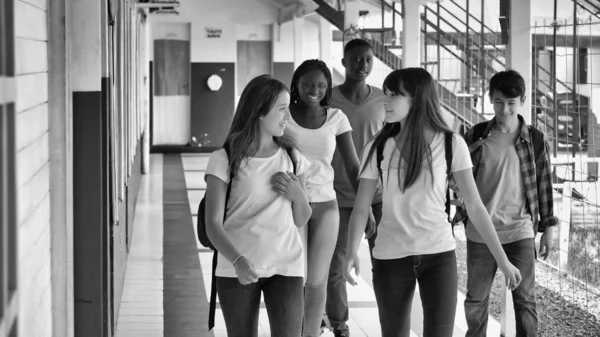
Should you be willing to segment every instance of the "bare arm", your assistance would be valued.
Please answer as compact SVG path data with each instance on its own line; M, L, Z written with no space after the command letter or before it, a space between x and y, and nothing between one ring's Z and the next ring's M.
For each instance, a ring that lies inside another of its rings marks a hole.
M207 175L206 201L206 230L209 238L216 249L228 260L233 263L242 253L237 250L230 240L223 227L224 217L226 192L228 184L213 175Z
M349 178L355 192L358 190L358 184L359 162L357 154L354 145L351 130L341 134L336 137L336 141L337 145L339 151L342 156L346 170L347 175Z
M349 223L347 249L346 255L347 267L344 272L346 280L353 285L357 284L349 273L353 267L356 271L358 276L360 273L359 259L357 257L357 253L360 243L361 238L366 226L368 217L371 212L371 205L378 181L377 179L367 179L361 178L359 184L357 195Z
M492 254L497 262L499 267L507 277L509 281L509 286L512 290L517 287L521 280L521 276L517 268L510 263L501 245L490 217L480 197L473 177L471 168L452 173L463 198L466 209L470 219L489 248Z
M292 206L293 210L293 215L295 223L298 227L305 225L308 221L312 213L312 209L310 206L306 192L306 178L305 174L300 174L302 175L297 176L300 186L303 192L299 200L293 202Z

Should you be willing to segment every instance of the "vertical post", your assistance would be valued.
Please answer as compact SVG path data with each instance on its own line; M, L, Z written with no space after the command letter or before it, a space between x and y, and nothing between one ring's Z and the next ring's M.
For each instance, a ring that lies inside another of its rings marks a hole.
M304 17L298 17L294 16L293 21L293 26L294 48L294 69L298 68L298 67L304 60L303 52L304 48L304 33L303 35L304 27Z
M404 68L413 67L420 67L421 36L420 27L421 22L420 13L420 1L409 1L403 0L403 20L402 43L402 64Z
M472 82L473 64L472 59L473 59L472 55L472 51L470 47L471 43L471 39L469 38L470 18L470 1L466 0L466 12L465 10L466 18L466 30L465 34L466 44L465 42L466 48L466 56L467 60L466 73L466 80L467 92L471 92Z
M485 115L485 109L486 81L489 80L485 74L487 74L487 61L485 56L484 35L485 14L484 10L485 6L485 0L481 0L481 19L480 42L480 52L481 56L477 65L479 69L480 73L484 73L484 76L481 76L481 98L480 96L481 102L481 113ZM490 58L491 63L492 58Z
M422 28L425 32L423 37L424 39L424 46L423 51L424 55L423 59L424 63L423 64L425 69L427 70L428 62L428 53L427 49L428 41L428 27L424 20L421 22ZM425 7L424 14L425 20L427 20L427 16L429 9L426 5Z
M142 100L142 111L141 115L142 131L142 155L143 159L142 164L142 173L145 174L149 173L150 167L150 103L149 101L151 97L150 88L149 64L150 56L149 52L150 48L150 24L146 16L141 28L141 49L140 51L141 59L140 63L142 75L142 86L141 94L143 95Z
M567 271L568 267L569 241L569 238L571 222L571 213L572 191L571 183L565 182L563 185L562 198L558 214L559 224L559 271Z
M49 138L50 178L50 207L52 291L52 336L74 337L73 260L73 154L71 96L69 88L69 31L66 22L70 21L66 0L48 1L48 80Z
M385 42L385 33L383 30L385 27L385 16L384 18L385 10L385 5L384 0L380 0L381 4L381 26L382 30L381 35L381 41L380 41L383 45Z
M344 30L347 30L357 25L359 20L360 4L360 0L346 0L344 15Z
M508 68L518 71L525 80L527 90L531 90L531 77L532 73L531 58L532 43L531 30L531 0L510 0L509 17L509 49L507 61ZM531 95L526 94L525 98L525 102L522 108L523 113L522 116L527 124L531 124Z
M320 50L320 57L327 65L332 70L332 61L331 63L332 58L331 53L332 35L331 24L324 18L320 16L319 23Z
M441 45L440 47L441 40L440 15L440 5L439 0L437 3L436 1L437 16L436 14L437 21L436 26L439 28L436 30L437 40L438 42L436 43L437 53L437 80L441 79Z
M578 46L577 23L577 0L573 2L573 52L572 56L573 60L572 69L573 74L572 75L573 86L572 89L572 96L573 106L575 111L571 111L577 114L575 116L580 116L580 104L578 94L578 63L579 59L578 54ZM573 142L572 153L572 157L575 158L576 156L576 152L580 151L580 119L581 118L577 117L578 121L577 126L579 129L575 132L573 132L573 136L571 140ZM573 143L577 141L579 143L576 145ZM572 112L567 111L567 115ZM572 123L571 121L566 123ZM573 127L576 125L572 125Z
M102 66L101 0L78 0L67 2L70 6L68 14L70 26L68 30L70 43L70 80L72 92L73 138L73 201L74 309L75 336L101 337L110 335L105 309L104 289L107 253L106 234L107 225L105 178L106 168L104 160L105 143L102 92L101 88Z
M556 26L553 29L553 46L551 60L551 76L550 81L552 88L553 97L552 101L553 105L554 132L553 137L553 146L554 158L558 157L557 156L558 142L558 108L557 97L556 74L556 63L557 35L557 31L558 27ZM553 17L553 21L556 25L557 22L557 4L558 0L554 0Z

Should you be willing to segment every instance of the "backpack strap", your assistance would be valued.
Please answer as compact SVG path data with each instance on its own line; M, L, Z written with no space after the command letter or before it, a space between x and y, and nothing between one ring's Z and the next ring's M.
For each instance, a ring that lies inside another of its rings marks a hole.
M446 170L446 175L448 182L450 178L453 158L453 151L452 146L453 132L444 132L445 140L445 148ZM451 189L447 188L446 193L446 197L445 210L448 215L449 220L451 223L450 212L450 190Z
M475 141L483 137L483 134L488 125L489 122L483 122L477 124L472 128L473 132L472 137L473 137L473 141Z
M378 145L376 149L376 161L378 172L379 172L380 180L383 183L382 171L381 167L381 163L383 159L383 153L385 145L387 141L386 139L379 144Z
M534 160L538 160L537 159L541 152L542 153L544 146L544 136L542 132L536 128L532 127L534 126L529 125L529 128L531 140L533 144L534 154Z
M217 291L216 288L216 272L218 256L218 252L215 248L213 255L212 263L211 280L211 287L209 307L208 326L208 331L212 330L215 324L216 302ZM227 204L230 196L232 185L232 181L234 177L233 172L230 172L230 177L227 188L225 199L225 203L223 219L225 220L226 214ZM224 149L228 158L230 157L228 147L224 145Z
M287 148L286 149L287 153L291 160L293 165L293 172L295 176L297 173L297 163L293 154L293 150L295 150L291 147Z

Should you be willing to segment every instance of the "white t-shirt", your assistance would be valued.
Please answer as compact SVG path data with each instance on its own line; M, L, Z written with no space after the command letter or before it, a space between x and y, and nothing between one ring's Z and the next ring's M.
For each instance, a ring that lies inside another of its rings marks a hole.
M281 171L293 172L293 162L284 148L280 148L274 155L268 158L261 158L251 157L247 161L243 161L233 182L228 202L224 229L234 246L254 264L259 277L270 277L276 274L287 276L304 276L303 244L293 219L292 202L275 192L271 187L271 179L274 174ZM209 160L205 174L215 176L225 182L229 183L229 163L225 150L221 149L212 153ZM237 277L232 263L219 253L216 274L221 277ZM293 151L297 165L297 175L305 174L308 164L307 159L297 151Z
M333 187L334 171L331 163L337 145L336 141L336 137L341 134L352 130L347 117L341 110L331 108L327 110L327 118L324 124L318 129L308 129L300 126L291 118L287 125L286 133L294 139L297 147L306 156L310 163L306 177L306 184L308 196L310 202L323 202L333 200L337 197Z
M403 193L400 189L398 183L398 165L399 151L395 147L395 142L393 138L388 139L384 148L381 166L383 178L383 212L373 252L373 256L378 259L396 259L414 255L431 254L439 253L455 249L455 242L445 209L447 183L444 138L443 133L437 133L431 144L434 181L433 187L428 165L424 160L423 168L419 177L415 183ZM455 172L470 168L472 165L467 145L459 135L453 134L453 157L451 171ZM376 152L374 152L368 165L359 178L378 179L379 175L377 165ZM374 142L370 141L363 152L363 163ZM401 170L405 169L405 164L403 160ZM390 157L393 151L393 155L390 168Z

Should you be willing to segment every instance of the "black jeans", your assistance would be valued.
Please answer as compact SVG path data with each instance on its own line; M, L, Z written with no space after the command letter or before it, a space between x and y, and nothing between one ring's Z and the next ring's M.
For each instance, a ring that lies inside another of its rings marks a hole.
M412 302L416 283L418 282L423 309L424 322L423 337L449 337L453 336L457 299L457 267L455 250L442 253L410 256L404 258L389 260L374 259L373 272L373 284L379 311L379 316L382 333L382 337L410 337L410 322Z
M264 300L270 324L271 336L278 337L299 337L302 329L303 310L304 304L303 277L290 277L277 275L267 278L260 278L258 282L247 285L240 284L237 278L217 277L217 291L226 326L228 337L258 337L258 320L261 297L261 291L264 295Z

